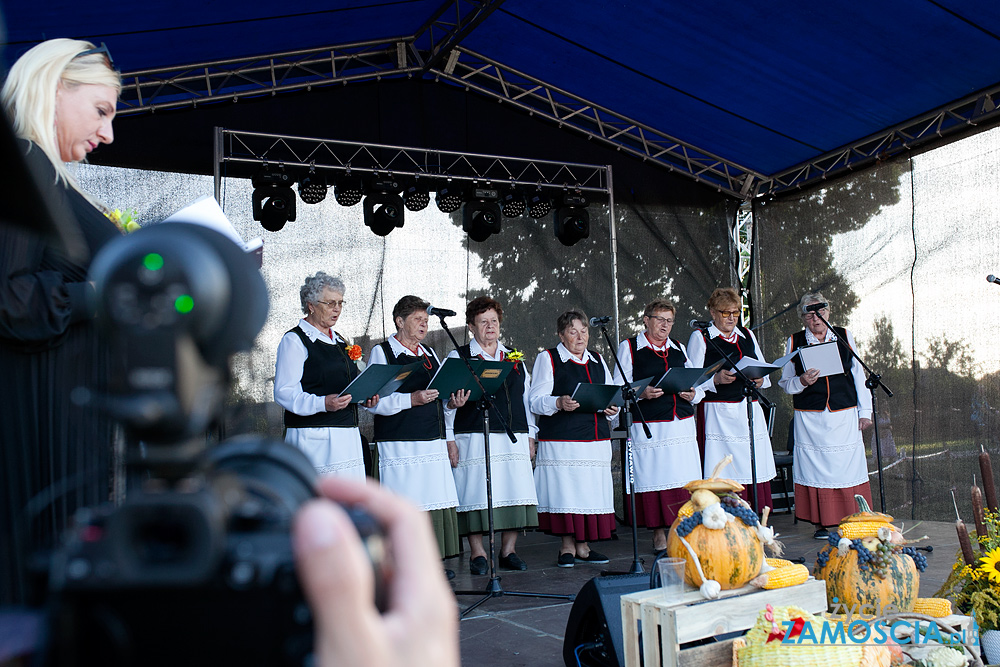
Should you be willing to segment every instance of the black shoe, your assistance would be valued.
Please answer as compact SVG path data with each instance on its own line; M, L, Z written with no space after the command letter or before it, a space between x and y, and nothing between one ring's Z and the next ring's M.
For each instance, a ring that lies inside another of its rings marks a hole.
M586 557L575 556L575 560L579 562L593 563L596 564L605 564L611 562L608 557L593 550L591 550Z
M501 555L499 561L499 565L501 569L516 571L523 571L527 570L527 564L514 552L512 552L506 556Z
M825 528L821 528L817 530L813 534L814 539L821 540L828 540L829 536L829 531Z
M570 568L574 567L575 562L576 558L574 553L560 553L557 562L558 567L565 568Z
M470 573L473 575L485 575L488 571L488 563L486 558L482 556L477 556L479 557L470 558Z
M454 579L456 575L454 571L446 568L444 571L447 579L448 580L450 581Z

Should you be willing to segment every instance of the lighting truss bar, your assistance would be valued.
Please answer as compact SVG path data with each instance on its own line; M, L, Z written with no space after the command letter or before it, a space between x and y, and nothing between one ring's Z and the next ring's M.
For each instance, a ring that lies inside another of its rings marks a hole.
M244 97L258 97L291 91L311 90L312 88L392 76L397 77L420 74L422 58L413 51L411 37L398 37L385 40L361 42L317 49L298 50L250 58L219 60L178 67L150 69L124 73L118 115L129 115L161 109L191 107L210 102L230 101L235 102ZM417 64L408 65L408 53Z
M443 58L494 11L503 4L504 0L447 0L415 34L411 40L419 52L429 54L421 67L423 74L438 66Z
M737 209L731 232L733 247L737 255L737 264L736 268L737 280L743 300L743 306L740 321L745 326L749 326L751 318L751 301L748 297L750 293L752 278L750 274L752 253L753 226L754 222L752 202L743 202Z
M452 73L433 71L437 77L497 99L558 123L559 127L572 129L647 161L651 161L739 198L746 198L741 193L764 176L629 118L466 49L459 47L452 52L459 54Z
M217 190L220 165L267 165L280 167L313 168L317 171L391 174L396 177L415 176L437 181L447 178L462 182L489 182L497 186L512 185L549 188L571 188L590 192L609 193L609 167L592 165L427 149L240 131L216 128Z
M856 142L780 172L757 184L754 189L754 196L774 195L784 191L817 185L824 180L837 177L878 161L889 159L903 152L917 148L974 126L1000 119L1000 109L996 108L1000 95L1000 83L990 88L860 140Z

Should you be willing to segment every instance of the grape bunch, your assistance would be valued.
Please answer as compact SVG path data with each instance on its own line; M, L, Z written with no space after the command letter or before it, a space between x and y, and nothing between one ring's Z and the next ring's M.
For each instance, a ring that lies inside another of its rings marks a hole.
M837 530L830 530L829 532L828 541L829 545L834 548L838 547L841 536Z
M680 537L685 537L690 534L693 529L702 524L702 515L701 511L696 511L691 515L681 520L677 527L676 533Z
M904 547L900 550L903 554L908 555L912 558L918 570L922 572L927 568L927 560L925 555L912 547Z
M725 511L739 519L747 526L752 527L758 525L759 520L755 512L750 508L737 502L735 506L731 504L723 504L722 506Z
M822 550L818 552L816 562L817 568L820 569L824 568L827 565L832 549L828 548Z
M731 493L727 493L720 497L720 503L725 507L737 507L741 504L739 497Z
M884 579L888 576L889 560L892 555L892 550L890 546L880 541L873 555L873 562L875 567L876 573L880 578Z
M874 560L874 555L868 549L863 546L861 539L857 538L851 540L851 548L857 550L858 566L860 571L869 571Z

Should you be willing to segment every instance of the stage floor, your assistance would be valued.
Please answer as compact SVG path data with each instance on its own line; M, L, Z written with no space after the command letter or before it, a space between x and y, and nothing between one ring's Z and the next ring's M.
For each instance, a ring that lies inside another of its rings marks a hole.
M462 661L464 665L516 667L522 665L536 667L558 667L564 665L562 654L564 633L572 602L515 596L505 596L488 600L463 619L460 624ZM619 526L617 540L596 543L592 546L612 559L609 565L578 564L572 568L558 568L556 564L559 540L536 532L530 532L518 538L517 553L528 563L527 572L501 572L501 585L505 592L516 591L565 594L576 594L587 581L607 570L625 572L632 565L632 535L630 527ZM911 539L925 535L930 537L919 544L934 546L934 552L926 554L929 566L921 576L920 596L931 597L948 576L959 546L954 523L937 522L896 521ZM787 558L805 557L810 568L822 543L812 537L814 527L807 523L793 524L792 516L780 513L769 521L781 535ZM457 575L452 583L455 590L483 590L488 582L488 576L470 576L467 553L445 562ZM639 552L646 572L653 559L651 531L643 529L639 534ZM459 595L456 602L462 610L480 599L483 595ZM968 528L974 534L974 526Z

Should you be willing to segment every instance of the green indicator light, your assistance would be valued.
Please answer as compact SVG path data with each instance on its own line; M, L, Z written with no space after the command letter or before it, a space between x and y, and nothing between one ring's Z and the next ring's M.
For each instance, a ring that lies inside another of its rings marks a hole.
M148 253L143 259L143 264L146 269L152 271L159 271L163 266L164 262L162 256L157 253Z
M180 313L187 313L192 311L194 307L194 301L192 297L188 295L179 295L175 301L175 309Z

